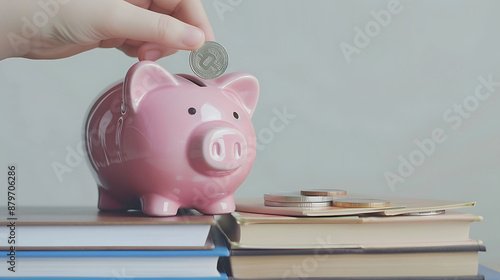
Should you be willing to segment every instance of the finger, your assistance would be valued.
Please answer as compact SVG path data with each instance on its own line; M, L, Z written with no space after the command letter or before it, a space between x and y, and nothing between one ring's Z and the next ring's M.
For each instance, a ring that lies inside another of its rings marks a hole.
M149 9L151 2L151 0L125 0L125 1L130 3L134 5L145 9Z
M152 43L147 43L140 47L125 44L117 48L130 57L138 57L140 61L145 60L155 61L163 57L171 55L178 51L174 49L169 49L161 48L157 45Z
M129 40L127 40L123 43L125 44L137 47L141 46L141 45L145 43L142 41L127 39Z
M162 48L158 45L154 43L146 43L139 47L138 52L138 57L140 61L145 60L155 61L163 57L171 55L177 52L178 51L174 49Z
M127 55L131 57L138 57L138 47L134 46L128 45L125 44L117 48L118 49L125 53Z
M112 12L105 24L105 32L109 38L123 38L148 42L153 42L165 47L175 49L193 50L201 47L204 41L204 34L202 30L194 26L185 23L172 17L140 8L126 2L120 2L122 7L116 7L117 11Z
M111 38L113 39L102 40L99 45L99 47L104 48L115 48L120 46L123 45L126 40L125 39L117 38Z
M192 25L198 27L204 31L205 35L205 40L215 41L214 33L205 11L202 4L200 0L153 0L153 3L151 5L151 10L161 13L167 14L184 22Z

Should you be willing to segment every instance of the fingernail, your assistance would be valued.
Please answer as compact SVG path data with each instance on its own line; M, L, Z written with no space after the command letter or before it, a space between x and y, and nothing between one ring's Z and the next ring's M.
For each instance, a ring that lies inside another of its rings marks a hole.
M152 49L154 50L149 50L144 53L144 60L156 61L157 60L161 58L161 52L158 50Z
M187 26L184 33L182 40L182 43L186 45L186 46L193 47L199 45L202 40L203 40L204 36L203 32L199 29L195 27L189 26Z

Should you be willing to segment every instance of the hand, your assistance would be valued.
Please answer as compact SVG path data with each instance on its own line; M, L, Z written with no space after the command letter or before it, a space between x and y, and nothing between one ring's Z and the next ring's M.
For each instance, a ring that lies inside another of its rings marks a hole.
M68 57L97 47L110 48L118 48L128 55L143 60L155 60L174 53L178 50L195 50L202 46L204 40L214 40L213 32L200 0L37 0L1 0L0 5L0 60L9 57L22 57L34 59L52 59Z

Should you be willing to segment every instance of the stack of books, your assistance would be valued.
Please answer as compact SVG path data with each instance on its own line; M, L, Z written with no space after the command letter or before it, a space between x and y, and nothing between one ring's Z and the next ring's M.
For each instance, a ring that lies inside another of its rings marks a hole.
M35 208L23 207L12 216L3 216L0 231L0 246L1 251L0 279L152 279L180 278L185 279L227 279L226 274L218 272L217 265L220 257L228 256L229 251L214 230L215 220L213 216L195 214L186 212L174 217L148 217L138 211L130 212L101 212L93 208Z
M407 213L398 207L399 215L384 216L384 212L342 215L336 215L343 209L326 209L317 210L281 207L268 207L263 205L262 201L249 200L237 203L237 211L221 217L217 223L224 233L231 250L226 263L228 274L235 279L283 279L287 278L304 279L485 279L478 272L478 252L486 250L481 241L469 239L470 223L483 220L480 216L448 210L444 212L441 208L456 208L449 203L425 212L414 212L415 208L407 208ZM271 212L285 212L293 215L275 214ZM465 207L471 204L459 204ZM302 211L309 211L307 216Z

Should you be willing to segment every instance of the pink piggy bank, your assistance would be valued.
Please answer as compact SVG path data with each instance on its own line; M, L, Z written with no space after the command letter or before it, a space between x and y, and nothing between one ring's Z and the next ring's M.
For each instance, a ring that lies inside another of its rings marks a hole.
M214 80L202 80L190 75L173 75L154 62L142 61L132 66L126 75L125 79L104 92L89 109L84 131L87 153L92 172L97 182L99 195L98 206L100 210L116 210L141 209L145 214L155 216L167 216L176 215L178 208L193 208L205 214L216 214L229 213L235 210L234 193L248 175L254 162L256 149L256 138L251 118L257 103L259 92L258 80L253 76L245 73L231 73Z

